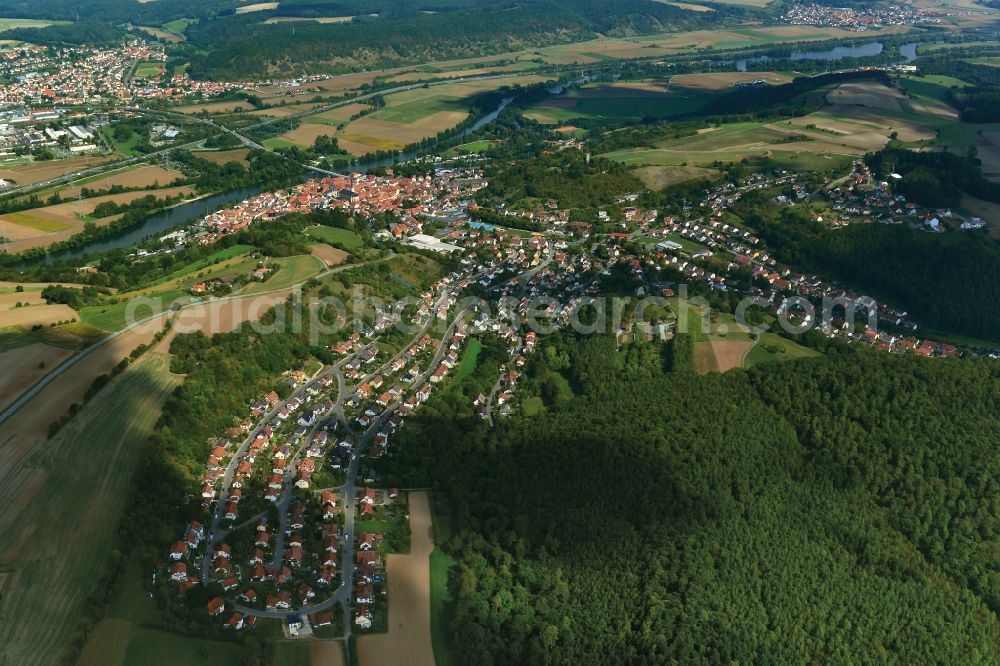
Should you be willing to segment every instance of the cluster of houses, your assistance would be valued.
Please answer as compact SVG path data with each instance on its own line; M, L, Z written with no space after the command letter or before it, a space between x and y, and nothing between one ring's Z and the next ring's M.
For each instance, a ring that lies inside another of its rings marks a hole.
M422 219L456 220L462 217L475 192L487 184L480 171L471 169L438 169L434 175L414 177L382 176L354 173L349 176L335 176L309 180L287 191L281 190L259 194L241 202L234 207L213 212L202 219L191 231L175 240L183 241L190 237L195 243L212 244L224 236L242 230L255 223L271 221L291 213L306 213L320 209L342 210L364 219L371 219L383 213L392 212L400 219L386 233L398 238L420 233L423 228Z

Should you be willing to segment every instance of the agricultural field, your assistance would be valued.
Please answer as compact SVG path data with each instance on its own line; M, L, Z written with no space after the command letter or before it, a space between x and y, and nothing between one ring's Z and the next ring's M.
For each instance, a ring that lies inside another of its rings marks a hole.
M335 125L348 121L352 116L372 108L369 104L355 102L324 111L306 118L307 122L316 123L331 124Z
M804 169L830 169L844 164L865 151L835 144L833 138L812 131L784 128L776 124L747 122L731 124L709 129L694 136L664 139L655 143L656 148L631 149L609 153L604 156L634 166L696 166L703 167L736 162L746 159L760 159L767 158ZM786 142L790 135L807 135L810 140Z
M434 666L435 662L431 639L430 600L430 556L434 547L431 514L427 492L411 492L409 497L411 545L409 554L391 554L387 556L387 569L390 627L387 633L361 636L357 639L358 662L361 666L373 666L385 664L407 664L411 666Z
M303 147L311 147L319 136L335 136L337 132L336 128L332 125L307 122L304 122L296 128L277 137L279 141L285 142ZM265 145L266 143L271 140L266 140Z
M72 22L66 21L57 21L17 18L0 18L0 32L21 28L43 28L55 25L67 25Z
M352 154L360 155L378 150L398 150L407 145L435 135L460 123L468 116L467 98L508 85L520 84L530 85L547 79L541 76L525 76L473 82L452 83L410 90L385 96L385 107L348 124L338 136L340 146Z
M178 43L185 40L184 35L149 26L136 26L135 28L140 31L147 33L156 38L169 43Z
M311 22L323 24L346 23L350 22L355 18L351 16L318 17L273 16L269 18L262 23L266 24L270 24L296 22Z
M225 164L231 162L245 162L249 154L249 149L237 149L233 150L225 150L217 151L209 150L192 152L195 156L215 164Z
M57 190L63 198L76 197L85 186L92 190L101 190L116 186L131 188L165 186L180 178L184 178L185 174L179 170L167 169L157 165L142 165L135 167L131 167L118 171L108 172L73 182Z
M731 369L742 367L747 352L754 346L754 342L744 341L723 341L709 340L694 343L694 363L695 371L701 374L712 372L725 372Z
M343 645L341 641L331 640L319 640L310 642L311 652L311 662L312 666L343 666L344 662L344 656Z
M242 6L236 8L235 13L238 14L250 13L268 10L276 9L280 3L276 2L263 2Z
M172 108L171 110L179 113L192 115L204 112L211 114L231 113L242 111L249 111L255 109L252 105L245 101L239 100L230 100L232 101L209 102L184 105Z
M34 343L0 352L0 366L5 370L0 376L0 410L3 409L72 354L72 350L41 343Z
M114 159L106 156L92 156L90 157L79 157L66 159L35 162L19 166L0 168L0 179L6 180L20 186L28 185L72 173Z
M8 239L7 249L11 252L17 252L36 247L46 247L57 241L65 240L83 231L84 224L91 221L98 226L103 226L118 218L118 215L90 221L89 217L100 203L110 201L121 204L150 195L160 198L171 196L186 196L194 193L191 188L183 186L156 190L145 190L95 197L38 208L0 216L0 234Z
M962 123L955 123L955 110L929 97L916 98L912 94L874 82L840 84L820 93L825 104L822 109L804 116L769 123L753 122L733 123L701 130L697 135L678 138L667 138L654 142L655 147L611 152L605 156L635 166L670 166L709 167L716 164L767 158L781 165L802 170L827 170L841 166L867 152L880 149L894 136L901 142L919 146L936 141L940 132L961 132ZM988 143L988 131L978 138L979 143ZM1000 168L1000 148L995 161ZM647 173L647 179L655 177L655 173Z
M343 250L331 246L325 243L320 243L310 246L312 254L320 259L329 267L340 265L349 257L349 254Z
M638 120L645 117L663 118L697 112L706 102L708 97L696 91L678 88L668 90L667 82L623 82L619 83L597 83L571 89L560 95L551 97L532 106L524 115L539 122L551 124L561 124L576 118L594 119L599 118L629 119Z
M777 72L707 72L709 73L686 74L675 75L668 80L671 88L677 87L704 92L725 92L732 89L734 83L762 79L771 85L780 85L790 82L794 76L785 73Z
M125 371L81 410L46 446L32 447L29 455L15 456L4 465L0 496L7 509L0 518L0 528L5 536L0 552L0 566L12 572L0 604L3 617L45 617L45 622L5 622L0 629L0 661L25 665L56 663L62 650L69 644L92 582L107 563L118 520L124 508L132 476L162 404L180 378L169 373L167 356L151 352ZM8 424L4 424L8 438L29 436ZM66 412L65 403L45 414L49 421ZM34 400L15 416L39 407Z

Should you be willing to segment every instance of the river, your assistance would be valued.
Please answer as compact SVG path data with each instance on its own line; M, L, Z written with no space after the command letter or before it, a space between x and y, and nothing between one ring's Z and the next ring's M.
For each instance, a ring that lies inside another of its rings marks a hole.
M244 188L210 196L179 205L169 210L149 217L140 225L112 238L94 242L79 248L50 253L43 258L26 264L30 265L39 261L51 263L126 247L132 247L147 239L167 232L177 227L194 222L234 201L240 201L261 192L261 188ZM861 57L879 55L883 49L883 44L878 41L854 46L838 46L825 51L792 52L790 60L835 60L846 57ZM435 142L421 149L356 163L350 166L350 171L365 172L374 168L387 167L400 162L409 161L435 152L440 146ZM484 115L461 133L462 137L470 135L496 119L502 110L514 100L513 96L502 99L494 110ZM909 43L899 47L904 62L910 62L916 58L916 43ZM735 60L738 71L746 71L747 63L765 62L771 60L767 55ZM560 84L549 89L552 94L561 94L567 85ZM584 76L577 83L587 82L592 77Z
M832 61L847 57L869 57L879 55L883 52L884 47L881 42L871 42L853 46L839 46L823 51L808 51L792 52L788 59L793 60L823 60ZM747 63L754 63L785 60L785 58L772 58L766 55L737 59L735 63L738 71L747 71ZM917 43L909 43L901 46L900 51L902 58L901 63L910 63L916 58Z
M82 247L50 253L43 258L25 263L21 268L40 262L51 263L78 258L125 247L132 247L149 238L166 233L170 230L201 219L210 213L260 193L262 188L242 188L213 195L184 203L150 217L137 226L111 238L93 242ZM391 166L396 163L412 160L434 152L440 146L432 144L421 149L386 157L359 162L350 166L350 171L365 172L370 169ZM461 133L462 137L467 136L495 120L503 109L513 101L514 97L506 97L499 102L497 108L481 117Z

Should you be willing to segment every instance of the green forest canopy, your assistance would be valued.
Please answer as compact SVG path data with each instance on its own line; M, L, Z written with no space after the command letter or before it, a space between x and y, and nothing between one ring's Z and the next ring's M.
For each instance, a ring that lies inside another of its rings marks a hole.
M459 560L450 582L456 602L449 633L458 662L483 664L732 663L891 661L910 663L995 663L1000 657L1000 575L997 522L1000 500L996 432L1000 432L1000 364L989 360L931 361L858 351L810 361L700 377L684 372L626 373L608 337L560 344L546 339L537 360L566 356L576 398L532 418L513 418L491 433L467 406L432 399L394 441L401 458L390 468L388 482L434 486L440 506L451 512L457 534L443 547ZM528 374L550 372L543 361Z

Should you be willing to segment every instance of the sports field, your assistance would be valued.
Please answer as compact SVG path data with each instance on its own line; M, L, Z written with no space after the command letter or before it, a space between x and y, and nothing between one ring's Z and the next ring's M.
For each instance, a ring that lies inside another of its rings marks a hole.
M13 569L0 604L0 613L7 618L45 618L41 621L0 622L0 662L23 665L55 663L72 637L84 601L96 577L107 564L118 521L125 506L134 470L164 401L179 379L168 372L168 358L163 355L151 353L126 370L98 395L50 441L36 448L30 456L20 456L15 464L5 464L0 487L0 500L7 509L0 514L0 530L5 535L0 550L0 566ZM4 448L11 449L9 438L24 435L5 427ZM46 415L51 421L66 411L65 404Z
M387 556L387 586L389 602L389 623L387 633L360 636L357 641L358 659L360 666L380 666L390 664L397 666L434 666L435 662L431 639L430 608L430 555L433 549L432 524L427 492L411 492L409 496L411 546L409 554L391 554Z

